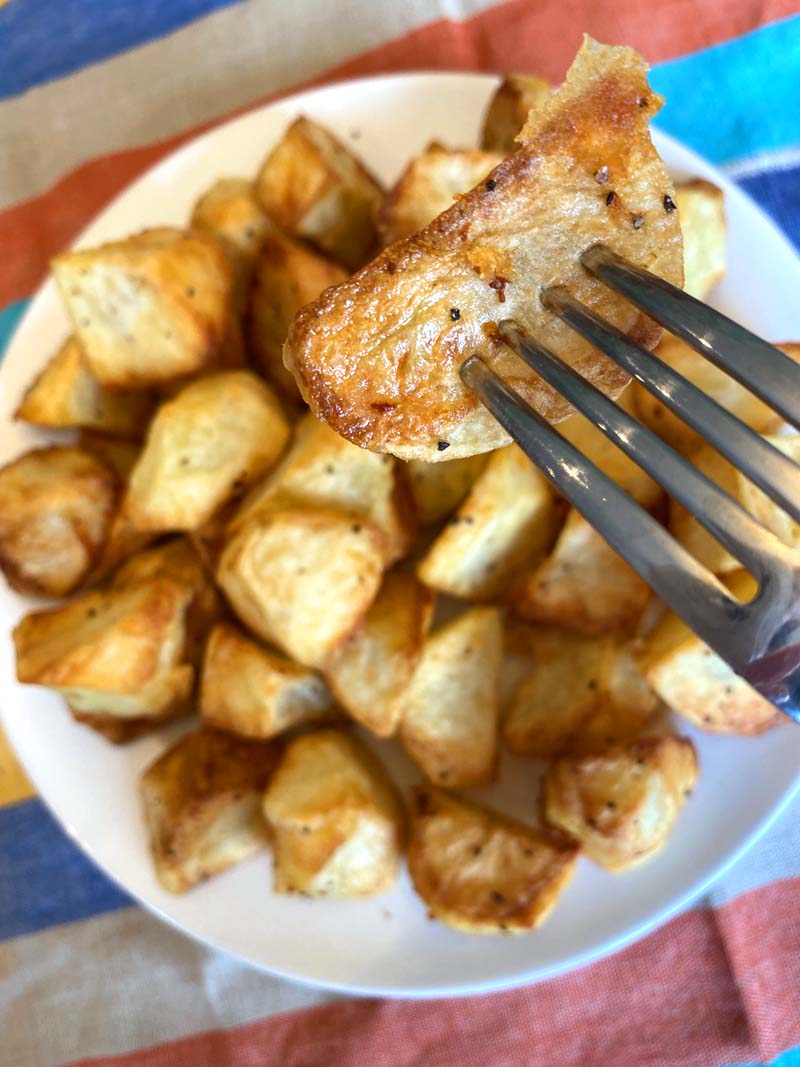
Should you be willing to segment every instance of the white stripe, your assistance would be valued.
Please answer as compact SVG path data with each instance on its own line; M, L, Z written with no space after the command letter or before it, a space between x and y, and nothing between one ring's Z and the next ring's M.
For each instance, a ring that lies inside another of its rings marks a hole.
M135 907L59 927L0 944L0 1027L3 1067L49 1067L87 1057L123 1053L211 1029L232 1027L274 1014L325 1003L335 998L251 970L223 955L205 950L143 911Z
M800 146L792 146L786 148L763 152L751 157L737 160L721 167L726 174L736 180L746 179L767 171L792 169L800 164Z
M323 4L315 0L252 0L221 10L166 36L0 104L0 128L3 132L3 150L0 154L0 209L39 194L79 164L100 155L161 140L200 123L224 115L255 100L311 78L355 56L440 18L465 19L499 0L406 0L402 3L376 4L374 0L343 0ZM220 165L235 174L235 161L223 161Z

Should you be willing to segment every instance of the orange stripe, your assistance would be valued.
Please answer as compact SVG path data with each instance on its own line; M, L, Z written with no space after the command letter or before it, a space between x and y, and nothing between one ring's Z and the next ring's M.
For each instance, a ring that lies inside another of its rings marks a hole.
M401 1067L430 1063L457 1064L461 1067L498 1067L502 1064L545 1063L550 1067L607 1067L611 1064L669 1064L673 1067L707 1067L711 1063L765 1062L800 1041L800 1016L795 999L800 973L800 878L755 889L716 912L703 908L683 914L645 940L606 960L561 979L501 994L433 1002L352 1000L276 1016L230 1030L214 1031L119 1056L80 1061L78 1067L280 1067L288 1063L312 1067L354 1067L379 1062Z
M796 11L796 0L660 0L653 5L631 0L623 4L616 0L546 0L532 5L528 0L512 0L481 12L462 24L440 19L337 66L307 84L320 84L342 78L401 70L438 69L490 70L531 70L558 81L575 52L584 29L600 39L634 44L654 63L725 40ZM93 159L70 173L46 193L0 214L0 247L3 251L4 272L0 280L0 307L30 294L44 277L50 257L67 245L103 205L156 161L199 133L229 118L231 114L186 131L166 141ZM232 113L239 114L291 90L285 90Z

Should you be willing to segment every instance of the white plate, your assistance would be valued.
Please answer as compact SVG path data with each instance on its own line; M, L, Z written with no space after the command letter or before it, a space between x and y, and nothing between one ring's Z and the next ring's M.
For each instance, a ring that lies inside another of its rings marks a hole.
M637 870L617 878L581 860L575 879L542 929L526 937L469 938L429 921L404 872L393 892L368 902L318 902L274 896L270 891L270 859L263 855L180 897L162 892L152 874L137 793L137 775L166 745L164 734L118 749L72 723L57 696L15 683L10 628L30 603L4 589L0 593L0 695L3 725L38 791L75 841L114 879L149 908L190 935L275 974L340 990L403 996L433 996L498 989L552 976L613 951L656 926L696 895L753 841L794 792L800 760L800 729L779 729L753 740L693 734L701 756L702 779L664 853ZM195 198L218 176L251 174L290 120L302 112L328 125L355 148L385 182L395 178L407 159L435 137L453 145L475 143L482 110L496 79L486 76L443 74L382 77L310 91L236 119L185 147L148 172L99 215L77 243L87 246L157 224L183 223ZM662 134L656 142L676 177L700 175L724 186L730 230L730 270L714 297L716 305L775 341L800 337L800 263L782 236L757 208L710 166ZM0 371L0 463L43 439L10 419L23 388L67 332L67 321L49 281L36 297L17 331ZM536 775L533 765L504 756L501 787L477 793L524 819L534 808ZM388 744L379 746L403 786L416 778L406 761Z

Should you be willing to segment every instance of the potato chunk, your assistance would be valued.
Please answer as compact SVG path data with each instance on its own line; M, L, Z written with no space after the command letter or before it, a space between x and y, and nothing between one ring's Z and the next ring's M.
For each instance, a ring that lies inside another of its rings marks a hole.
M656 350L657 356L758 433L773 433L780 425L780 417L752 393L681 341L666 334ZM705 445L704 439L654 397L638 383L633 383L636 413L643 422L660 437L684 455L690 455ZM800 344L784 343L776 346L794 360L800 362Z
M495 608L475 607L439 628L426 640L421 658L407 691L399 731L403 746L422 772L432 781L450 788L463 788L485 784L493 779L496 769L501 667L503 647L500 613Z
M570 843L490 810L464 802L440 790L424 787L415 792L408 860L414 887L434 918L463 933L484 934L523 934L538 926L548 917L559 895L572 878L579 849Z
M0 567L11 586L20 592L56 597L69 595L83 581L102 552L110 531L118 496L118 482L111 470L87 452L71 447L51 447L32 450L0 469Z
M257 199L253 181L241 178L220 178L195 202L190 221L191 227L211 233L224 244L233 265L237 308L243 308L247 298L247 291L257 255L266 236L274 231L274 226L266 216Z
M342 731L326 730L298 737L289 744L264 796L264 812L274 834L274 890L279 893L301 893L314 897L355 898L371 896L388 890L395 880L404 838L404 814L398 794L378 759L356 738Z
M651 510L662 500L664 494L657 482L606 437L598 427L577 411L558 425L559 433L572 443L644 508ZM636 383L631 383L617 399L618 406L631 415L637 414L635 393L633 388Z
M101 384L115 388L146 387L206 369L217 361L229 331L232 303L233 272L223 246L209 234L160 227L93 249L62 253L54 259L51 267L92 373Z
M330 715L333 709L331 694L319 675L263 647L248 637L235 625L225 622L217 625L210 634L205 652L200 690L200 712L205 724L245 737L268 739L300 724L316 721Z
M69 337L46 365L26 392L15 414L16 418L38 426L61 428L88 428L123 437L135 437L143 434L153 406L152 396L147 392L140 390L112 390L103 386L91 373L79 342L74 335Z
M642 862L660 850L666 842L686 798L694 787L698 773L697 755L690 740L671 736L645 738L614 746L599 754L561 757L547 770L543 787L543 811L547 822L574 838L592 860L613 871L619 871Z
M298 424L292 444L283 460L271 476L254 488L243 502L231 524L232 532L254 516L289 507L335 510L357 518L363 518L381 530L385 537L387 565L410 551L415 531L414 515L403 485L397 481L394 460L358 448L337 435L330 427L307 414Z
M788 546L796 545L799 539L800 529L793 519L728 461L710 446L704 446L690 456L693 465L723 489L764 526ZM725 574L740 568L740 562L707 531L690 512L672 499L670 503L669 527L676 539L701 563L715 574ZM796 462L800 461L800 435L786 436L767 436L766 439Z
M551 84L540 78L532 75L508 73L491 98L484 121L482 137L482 145L485 150L509 154L517 149L516 138L528 120L529 112L547 100L552 92Z
M156 874L162 886L170 892L182 892L264 848L268 842L268 830L261 812L261 797L279 759L279 750L274 743L243 740L218 731L203 728L184 735L145 771L141 780L141 790Z
M409 487L420 523L424 526L429 526L450 515L461 502L483 469L487 460L487 455L478 455L448 462L436 463L414 460L409 461L401 470Z
M637 669L630 648L607 636L592 637L544 627L531 627L529 636L532 665L513 691L503 719L503 734L508 747L517 754L548 759L563 752L584 752L637 736L651 719L657 703L656 695Z
M59 608L29 614L14 629L18 681L50 687L63 695L73 709L91 715L112 715L125 719L169 716L185 708L191 693L195 670L185 659L187 639L186 613L193 596L191 588L170 578L158 577L146 582L89 592Z
M358 159L329 131L306 117L300 117L290 125L283 137L264 162L256 182L257 195L265 211L282 229L295 236L310 240L325 252L351 269L359 267L367 260L375 245L375 220L382 196L381 186Z
M333 511L285 510L257 516L237 530L224 549L218 565L217 578L235 613L254 633L306 666L322 668L342 643L355 631L379 589L386 544L378 528Z
M521 579L514 591L514 609L524 618L534 621L547 622L591 634L632 630L651 596L648 586L610 547L573 508L549 557L531 574Z
M418 566L417 573L424 583L441 592L466 599L479 600L491 599L502 595L521 566L547 551L556 533L558 516L553 492L545 477L515 444L493 454L458 511L430 547Z
M473 149L448 149L437 142L432 142L422 154L411 160L398 181L386 195L378 219L379 232L384 245L388 245L421 229L453 204L458 195L466 192L480 182L503 158L501 154Z
M649 137L648 123L661 101L647 86L645 62L630 49L605 47L587 39L559 90L530 114L517 151L423 230L393 244L349 280L327 291L295 317L283 356L313 412L358 445L405 459L442 460L481 453L511 443L508 435L461 380L460 369L467 359L477 355L552 423L572 414L568 403L498 339L497 322L512 317L525 333L547 345L609 396L619 395L628 375L541 305L540 290L556 281L634 340L652 348L661 336L660 328L585 270L579 258L595 242L605 242L633 262L680 286L683 278L682 238L676 213L664 209L673 187ZM597 184L600 168L608 168L609 184Z
M131 475L125 503L126 512L137 529L154 531L191 530L203 525L231 496L241 492L275 465L289 437L289 426L274 392L264 382L248 371L227 371L191 383L159 408L150 428L144 449Z
M723 191L708 181L698 179L676 185L674 198L683 235L684 245L684 290L699 300L705 300L712 289L723 276L726 269L727 226L725 216Z
M186 660L196 666L200 666L207 635L222 613L221 600L196 548L188 538L179 537L163 541L156 546L132 556L119 569L113 577L111 584L115 588L122 588L148 582L154 578L163 577L175 580L192 593L186 612L186 645L184 653Z
M677 713L702 730L718 733L758 734L777 724L781 716L775 707L740 677L674 614L668 612L644 641L638 657L639 668L662 700ZM750 600L757 590L755 580L746 571L738 571L726 576L725 583L734 595L744 601Z
M420 657L433 612L434 595L419 584L412 575L393 571L386 577L379 593L366 615L362 624L327 667L326 677L338 702L353 718L378 736L387 737L395 732L402 712L405 693Z
M346 279L348 274L341 266L327 259L308 246L276 230L265 239L255 263L248 305L248 335L249 347L257 366L285 397L298 402L300 395L294 377L284 366L282 351L292 320L301 307L318 297L325 289Z

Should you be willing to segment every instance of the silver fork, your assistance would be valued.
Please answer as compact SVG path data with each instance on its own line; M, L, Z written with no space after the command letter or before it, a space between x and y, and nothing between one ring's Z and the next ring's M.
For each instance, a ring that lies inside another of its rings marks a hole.
M500 324L500 334L519 356L687 509L755 578L759 591L746 604L733 597L719 579L698 563L657 521L514 392L476 355L463 363L462 379L567 499L654 590L732 669L788 716L800 723L800 552L787 547L710 479L546 348L522 334L512 320ZM795 520L800 522L800 467L652 353L637 345L558 286L542 292L542 304L612 359L724 455ZM800 368L781 351L701 302L598 244L580 258L586 269L753 392L792 425L800 427Z

